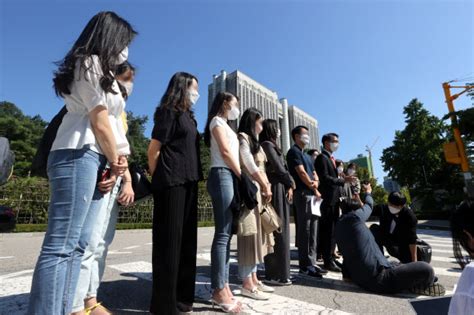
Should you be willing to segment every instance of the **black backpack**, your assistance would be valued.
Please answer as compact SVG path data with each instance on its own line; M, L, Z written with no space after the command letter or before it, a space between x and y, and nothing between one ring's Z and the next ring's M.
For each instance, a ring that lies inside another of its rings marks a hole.
M51 150L52 145L56 137L58 129L61 124L63 119L67 112L68 112L65 105L53 118L45 130L42 138L39 143L35 156L32 162L31 171L31 175L36 176L47 177L47 162L49 154Z
M424 241L420 239L417 239L417 260L419 261L423 261L429 263L431 262L432 254L432 249L430 245Z

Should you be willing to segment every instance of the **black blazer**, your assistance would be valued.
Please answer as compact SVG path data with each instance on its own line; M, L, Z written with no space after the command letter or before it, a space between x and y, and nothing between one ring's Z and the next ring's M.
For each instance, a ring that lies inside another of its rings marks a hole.
M341 192L341 186L343 186L345 181L338 177L337 170L330 158L328 151L323 150L322 154L319 154L315 162L315 169L320 181L320 184L318 189L322 196L323 202L327 205L336 205L339 199Z
M416 244L417 238L417 219L415 215L411 209L407 207L402 208L398 216L392 214L389 210L388 205L384 205L381 207L380 222L380 227L382 234L383 242L387 244L391 244L401 246L406 246L412 244ZM392 220L395 220L396 226L392 234L390 234L390 229Z

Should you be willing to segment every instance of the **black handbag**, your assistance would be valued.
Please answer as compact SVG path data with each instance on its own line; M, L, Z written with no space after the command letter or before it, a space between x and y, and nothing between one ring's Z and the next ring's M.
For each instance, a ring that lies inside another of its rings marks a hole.
M131 163L129 166L129 169L131 176L132 187L134 192L134 203L141 201L150 196L152 192L151 188L151 184L142 168L135 163Z
M424 241L420 239L417 239L417 244L416 242L417 248L417 260L419 261L423 261L429 263L431 262L432 254L432 249L430 245Z

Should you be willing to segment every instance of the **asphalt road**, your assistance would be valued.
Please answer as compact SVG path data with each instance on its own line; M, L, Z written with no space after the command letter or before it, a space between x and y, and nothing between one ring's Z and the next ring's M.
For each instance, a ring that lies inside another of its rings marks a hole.
M295 283L288 287L276 287L276 291L269 301L261 302L252 301L240 297L244 305L244 314L343 314L347 313L364 314L415 314L408 301L414 298L423 299L407 293L391 296L379 295L367 292L350 283L343 282L340 274L331 273L322 280L304 278L298 275L296 250L292 249L292 268ZM106 270L99 294L99 299L116 314L147 314L151 289L151 230L118 231L109 253ZM0 314L16 315L25 313L31 282L32 274L44 233L29 233L27 234L0 234ZM433 246L433 265L441 283L451 292L460 275L460 269L452 257L452 247L449 232L434 230L419 230L419 236ZM199 228L198 273L197 279L195 313L214 313L212 306L208 301L210 288L210 248L214 228ZM232 288L238 291L237 266L235 256L236 242L234 237L232 248L231 282L236 285Z

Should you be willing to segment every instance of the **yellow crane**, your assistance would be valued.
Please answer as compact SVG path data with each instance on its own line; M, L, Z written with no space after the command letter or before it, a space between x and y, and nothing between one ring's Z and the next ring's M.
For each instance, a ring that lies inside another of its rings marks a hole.
M454 107L454 102L458 97L474 88L474 85L451 85L448 81L442 84L452 124L454 137L455 142L445 143L444 148L445 158L448 163L460 165L464 178L465 186L467 195L471 198L474 198L474 184L470 170L465 147L457 122L457 118ZM461 91L453 95L451 93L451 89L462 89Z

